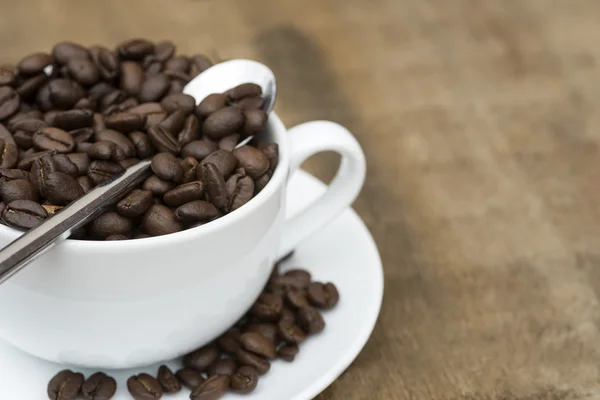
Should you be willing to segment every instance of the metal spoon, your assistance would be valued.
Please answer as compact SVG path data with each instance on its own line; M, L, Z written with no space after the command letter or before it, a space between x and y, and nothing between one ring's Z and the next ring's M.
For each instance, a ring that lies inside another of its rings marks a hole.
M147 159L129 168L125 172L98 186L34 228L26 232L0 251L0 284L51 248L69 237L71 233L102 213L110 205L151 175L150 165L152 161ZM270 113L274 105L276 94L276 83L274 75L269 68L255 61L239 59L219 63L203 72L186 85L183 92L194 97L197 104L210 94L223 92L243 83L256 83L262 87L265 101L263 108L265 112ZM253 138L249 137L235 147L240 147Z

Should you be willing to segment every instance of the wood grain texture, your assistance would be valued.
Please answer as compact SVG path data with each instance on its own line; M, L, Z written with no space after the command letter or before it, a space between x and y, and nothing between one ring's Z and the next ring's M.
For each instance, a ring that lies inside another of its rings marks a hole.
M276 109L288 125L321 118L336 120L351 129L364 147L369 162L368 180L355 208L368 224L380 247L385 268L386 290L382 312L373 336L357 360L318 400L412 399L475 400L600 399L600 151L600 48L598 44L600 4L597 0L245 0L186 1L182 0L22 1L2 0L0 18L0 62L16 61L22 54L48 48L57 40L74 39L86 44L113 44L133 36L175 40L183 53L203 51L224 58L251 57L271 65L278 77L281 91ZM326 154L309 161L306 168L324 179L330 178L339 160Z

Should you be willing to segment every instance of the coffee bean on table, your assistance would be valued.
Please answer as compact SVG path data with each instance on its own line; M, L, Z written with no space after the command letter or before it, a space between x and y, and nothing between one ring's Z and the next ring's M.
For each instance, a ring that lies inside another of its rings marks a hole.
M166 152L162 152L157 154L152 158L151 167L153 172L161 179L176 182L181 182L183 175L183 168L180 163L180 162L173 154Z
M275 359L277 355L276 350L275 343L259 333L253 332L247 332L242 334L241 341L243 348L248 351L263 357L270 359Z
M204 377L203 377L202 373L194 369L185 367L181 369L176 372L176 376L188 389L193 390L205 381Z
M167 207L162 205L154 204L147 210L143 217L142 222L145 231L151 235L156 236L164 235L181 231L184 227L177 218L172 210Z
M110 400L116 392L117 386L115 379L102 372L97 372L88 377L82 385L81 392L83 400Z
M158 370L157 379L161 385L163 389L164 393L175 393L181 391L181 383L174 373L170 370L168 366L164 365L161 365Z
M214 346L206 346L186 355L183 359L183 366L195 369L200 372L205 372L213 363L219 359L220 355L218 349Z
M276 321L280 317L283 310L283 299L279 296L268 293L262 293L254 304L250 310L250 314L258 319L258 320L266 322Z
M331 283L324 284L319 282L312 282L308 287L308 298L313 306L323 309L330 309L334 307L338 304L339 298L339 294L336 286Z
M241 345L241 333L238 331L227 331L217 339L217 344L220 349L224 352L230 355L234 355L237 350Z
M208 116L204 122L202 130L205 135L214 140L218 140L233 133L237 132L244 126L245 118L243 110L235 107L226 107L216 111Z
M256 387L258 383L259 376L258 372L255 368L251 366L246 365L239 368L231 377L230 387L233 391L244 394L247 394L253 391Z
M7 204L2 212L2 219L6 225L10 226L17 229L24 230L30 229L40 224L45 219L49 216L46 211L39 203L29 200L15 200L8 204Z
M152 204L152 192L145 190L135 190L130 193L124 198L117 203L117 211L122 215L131 218L135 218L143 215Z
M159 400L163 394L163 389L159 382L153 377L146 373L142 373L135 376L131 376L127 381L127 386L129 392L135 400Z
M204 119L215 112L223 108L227 105L227 97L225 94L217 93L215 94L211 94L204 98L198 105L195 110L195 114L200 118Z
M301 308L298 312L297 317L299 326L303 329L310 334L315 334L321 332L325 327L325 323L320 313L314 308L309 306L306 306Z
M299 352L299 348L297 344L288 344L288 345L281 347L278 351L279 358L280 358L286 361L290 362L294 361L295 357L298 353Z
M225 393L229 387L230 382L230 378L227 376L219 375L215 375L210 377L203 383L191 392L190 399L193 400L217 400L221 398Z
M0 187L0 196L5 204L7 204L15 200L29 200L37 202L39 197L37 190L34 187L28 180L20 179L16 179L8 182L3 183Z
M133 224L130 218L125 217L114 211L107 211L92 221L90 230L93 235L100 238L105 238L111 235L129 235L133 229Z
M242 365L248 365L253 367L257 370L260 375L264 375L269 371L271 366L269 361L262 357L247 351L240 347L236 351L236 360Z
M47 388L47 393L50 400L75 400L79 394L85 377L80 373L76 373L70 370L63 370L56 374L50 381Z
M5 119L16 113L19 108L20 104L20 96L15 90L10 87L6 86L0 86L0 120Z
M229 376L233 375L238 368L238 363L233 359L228 358L224 358L216 361L208 368L207 374L209 377L215 375L222 375Z

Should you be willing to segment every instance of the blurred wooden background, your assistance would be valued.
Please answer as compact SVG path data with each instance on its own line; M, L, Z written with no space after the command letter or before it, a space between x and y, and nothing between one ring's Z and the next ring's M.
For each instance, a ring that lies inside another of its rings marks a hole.
M461 399L512 400L600 398L600 245L600 106L600 2L596 0L195 0L80 0L24 1L0 0L0 62L16 61L27 52L50 48L55 41L65 39L110 45L134 36L174 40L183 53L202 51L225 58L252 57L269 64L278 76L281 92L276 109L288 125L319 118L335 120L350 128L365 148L369 165L367 184L355 207L379 242L385 268L386 292L381 316L371 340L354 365L317 400L415 399L456 400ZM329 179L338 159L324 155L309 161L307 169L324 179Z

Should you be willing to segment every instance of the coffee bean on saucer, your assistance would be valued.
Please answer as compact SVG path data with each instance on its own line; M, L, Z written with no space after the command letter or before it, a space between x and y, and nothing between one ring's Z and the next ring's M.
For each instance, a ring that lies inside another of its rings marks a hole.
M226 358L218 360L210 366L207 372L208 376L219 375L223 375L230 376L234 374L238 367L237 363L234 359Z
M236 358L238 362L242 365L248 365L253 367L257 370L260 375L264 375L269 371L271 366L269 361L262 357L247 351L240 347L236 352Z
M85 377L80 373L76 373L70 370L63 370L56 374L50 381L47 388L47 393L50 400L75 400L79 394Z
M202 373L192 368L185 367L181 369L176 372L176 376L188 389L193 390L205 381L205 379L202 374Z
M209 366L219 359L220 355L218 349L214 346L206 346L186 355L183 359L183 366L195 369L200 372L205 372Z
M169 367L165 365L161 365L158 370L157 379L161 385L163 389L164 393L175 393L181 391L181 382L176 376L169 368Z
M253 391L256 387L258 383L259 375L257 370L253 366L244 365L237 370L231 377L230 386L233 391L244 394L247 394Z
M278 351L279 358L280 358L286 361L290 362L294 361L295 357L298 353L299 352L299 348L297 344L288 344L288 345L281 347Z
M117 386L115 379L101 372L97 372L86 379L82 386L81 393L84 400L110 400L116 392Z
M296 319L296 317L295 312L290 309L286 307L283 311L279 321L281 323L295 323Z
M216 375L210 377L193 391L190 396L190 400L217 400L223 396L229 387L230 383L230 379L228 376L220 375Z
M236 351L241 345L241 332L232 330L226 332L217 339L217 344L220 350L230 355L234 355Z
M301 308L298 312L297 317L299 326L303 328L307 332L310 334L315 334L321 332L325 327L325 323L320 313L314 308L309 306L306 306Z
M259 333L253 332L247 332L242 334L241 341L243 348L248 351L263 357L270 359L275 359L277 354L276 351L275 343Z
M253 332L260 334L272 342L276 343L277 340L278 328L276 324L268 323L253 323L248 325L244 329L244 333Z
M127 386L129 392L135 400L159 400L163 394L163 389L159 382L153 377L145 373L143 373L130 377L127 381Z
M295 270L291 270L276 279L276 282L287 290L292 288L297 289L307 289L311 281L311 275L306 271L297 269Z
M308 287L308 298L311 304L316 307L323 309L330 309L334 307L338 303L339 299L339 294L336 286L331 283L324 284L319 282L312 282Z
M305 306L308 306L309 304L306 291L302 289L289 289L285 294L285 300L287 304L291 307L295 309L299 309Z
M286 320L282 320L278 322L278 335L281 339L287 343L292 344L299 344L303 342L306 338L306 333L298 326L292 321Z
M250 310L250 314L259 320L265 322L276 321L280 316L282 312L283 308L283 301L281 297L268 293L262 293L257 300Z

